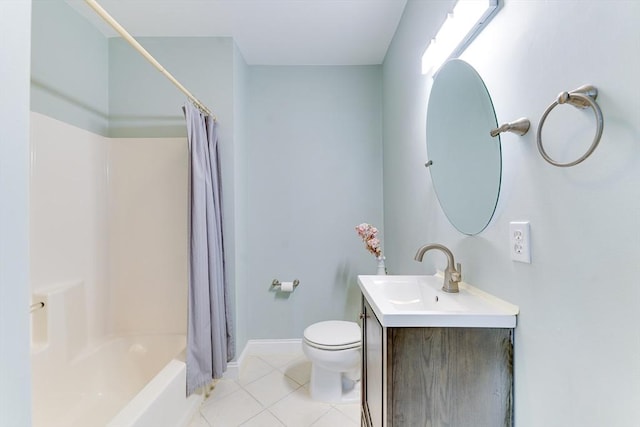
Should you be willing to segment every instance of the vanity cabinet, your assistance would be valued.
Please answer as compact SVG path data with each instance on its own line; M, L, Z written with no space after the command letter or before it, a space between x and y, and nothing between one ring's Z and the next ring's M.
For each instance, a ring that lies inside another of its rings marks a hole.
M513 423L512 395L513 391L513 329L507 328L431 327L384 327L378 319L367 300L363 297L362 342L362 427L511 427Z

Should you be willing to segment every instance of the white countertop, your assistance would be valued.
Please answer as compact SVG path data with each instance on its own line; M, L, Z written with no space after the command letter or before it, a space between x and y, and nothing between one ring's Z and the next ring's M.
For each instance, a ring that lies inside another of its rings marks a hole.
M459 293L447 293L441 290L443 281L442 275L427 276L403 275L359 275L358 282L361 290L383 327L467 327L490 328L516 328L516 315L520 312L518 307L463 282L459 283Z

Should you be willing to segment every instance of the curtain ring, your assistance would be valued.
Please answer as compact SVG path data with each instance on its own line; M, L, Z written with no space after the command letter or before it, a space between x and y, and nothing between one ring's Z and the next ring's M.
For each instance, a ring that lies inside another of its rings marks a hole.
M580 163L590 156L598 145L602 136L603 128L603 118L601 110L595 100L597 90L593 96L588 95L578 92L565 92L561 93L557 100L552 103L544 112L539 123L537 133L537 143L539 151L543 158L549 163L558 167L568 167L576 165ZM554 160L547 154L543 147L541 133L544 123L549 113L558 105L568 103L578 108L586 108L588 105L593 110L596 117L597 127L596 133L593 142L586 152L579 159L566 163L561 163Z

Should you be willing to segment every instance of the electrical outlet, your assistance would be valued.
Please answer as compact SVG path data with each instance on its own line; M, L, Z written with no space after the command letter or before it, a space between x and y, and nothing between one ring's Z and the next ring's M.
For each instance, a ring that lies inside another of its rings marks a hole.
M530 225L528 221L512 221L509 226L510 240L509 239L511 259L514 261L526 263L531 263L530 236Z

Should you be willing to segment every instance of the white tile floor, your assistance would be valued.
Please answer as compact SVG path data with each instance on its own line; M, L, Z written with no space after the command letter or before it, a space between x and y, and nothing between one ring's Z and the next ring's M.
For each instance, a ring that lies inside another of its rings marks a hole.
M297 353L255 355L246 357L237 380L224 379L219 381L209 397L201 406L200 413L196 414L189 427L350 427L360 427L360 413L359 404L330 404L311 400L308 387L309 383L311 364L301 351Z

